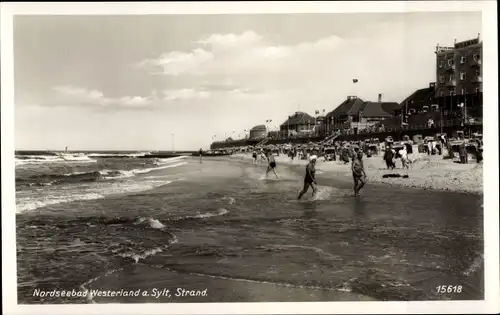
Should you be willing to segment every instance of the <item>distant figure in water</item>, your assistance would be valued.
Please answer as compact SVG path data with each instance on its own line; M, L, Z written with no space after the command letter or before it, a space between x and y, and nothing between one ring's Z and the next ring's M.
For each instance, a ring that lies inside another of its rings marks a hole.
M253 164L257 164L257 152L254 150L252 154L253 162Z
M358 196L361 189L365 184L366 178L366 174L364 168L363 162L362 160L363 154L360 150L356 156L353 160L352 165L352 169L354 184L354 196Z
M318 156L314 155L310 157L310 161L306 167L306 172L304 180L304 185L302 190L299 194L297 199L300 200L304 194L308 191L309 187L312 187L313 191L313 197L316 195L317 191L317 184L315 178L315 166L317 158L317 157Z
M267 177L269 172L272 171L273 171L275 175L279 180L279 177L275 170L276 166L276 163L273 155L271 151L267 151L266 153L266 157L269 163L269 164L266 171L266 179Z
M199 150L200 163L202 163L202 161L203 151L201 147Z

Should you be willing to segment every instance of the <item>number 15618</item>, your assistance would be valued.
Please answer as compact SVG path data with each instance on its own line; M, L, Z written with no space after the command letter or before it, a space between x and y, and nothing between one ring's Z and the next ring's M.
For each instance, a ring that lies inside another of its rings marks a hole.
M462 291L462 286L460 285L439 285L441 286L437 286L436 289L437 293L443 294L446 293L461 293Z

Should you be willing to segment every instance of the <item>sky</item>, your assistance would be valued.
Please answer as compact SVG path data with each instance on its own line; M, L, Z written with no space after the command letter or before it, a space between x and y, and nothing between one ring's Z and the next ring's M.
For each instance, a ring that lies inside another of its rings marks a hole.
M481 12L434 12L416 13L208 15L50 16L15 16L14 28L15 149L60 150L66 146L74 150L186 150L207 149L213 140L244 137L245 130L270 120L269 127L276 130L296 110L314 114L315 110L330 112L351 94L368 101L376 101L380 92L384 101L400 102L415 90L426 87L435 80L435 45L453 45L455 38L459 41L475 38L481 31Z

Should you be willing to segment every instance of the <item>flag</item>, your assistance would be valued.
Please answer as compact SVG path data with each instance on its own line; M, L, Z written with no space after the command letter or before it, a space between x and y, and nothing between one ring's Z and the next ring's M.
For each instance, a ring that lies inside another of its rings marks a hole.
M358 79L353 79L353 83L358 83Z

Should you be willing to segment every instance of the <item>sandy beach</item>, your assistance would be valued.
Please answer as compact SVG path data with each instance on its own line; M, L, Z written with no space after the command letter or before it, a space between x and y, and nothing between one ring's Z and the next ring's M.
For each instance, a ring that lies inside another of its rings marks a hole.
M457 163L458 159L445 159L447 153L445 149L442 155L429 155L425 153L415 153L407 155L413 162L408 170L402 169L401 160L396 159L396 169L392 170L387 169L381 154L376 155L369 158L365 157L364 162L368 182L381 183L385 184L436 190L467 193L482 194L483 190L483 163L476 163L475 159L469 159L469 164L461 164ZM320 172L327 172L334 176L339 176L347 180L351 179L351 174L350 163L344 164L343 162L333 161L326 162L323 158L319 158L317 164L318 177L323 176ZM293 161L286 155L275 156L277 163L284 163L290 165L306 165L308 161L294 159ZM234 154L233 158L251 159L251 154ZM391 174L408 175L408 178L398 177L383 178L384 174Z

